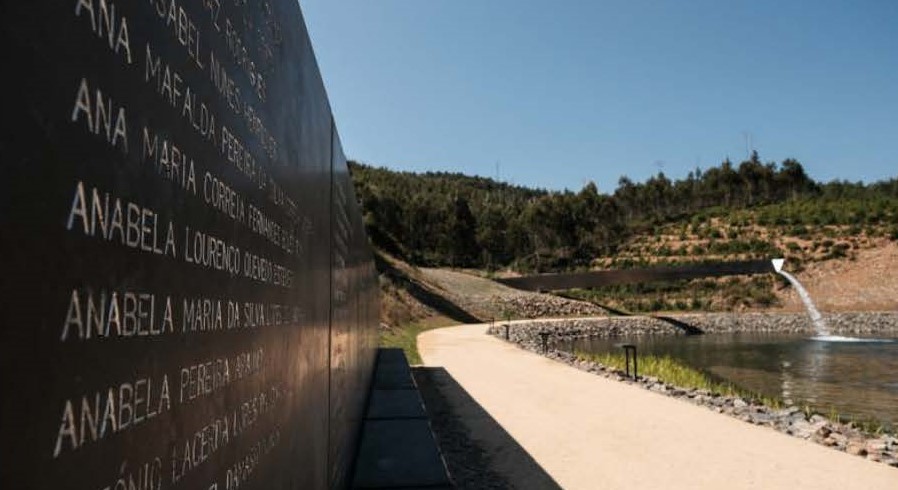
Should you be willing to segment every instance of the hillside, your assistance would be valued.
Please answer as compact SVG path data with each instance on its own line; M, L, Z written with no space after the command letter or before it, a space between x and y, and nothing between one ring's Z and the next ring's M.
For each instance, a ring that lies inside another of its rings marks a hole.
M459 267L495 271L544 272L603 267L628 267L658 261L715 260L728 257L768 257L787 253L808 261L848 256L855 243L884 236L898 239L898 179L870 184L813 181L796 160L762 163L756 154L737 166L728 161L706 170L696 169L683 179L671 180L661 173L641 184L622 177L616 190L602 194L591 182L578 192L531 189L459 174L396 172L354 163L349 164L365 215L365 223L375 246L413 265L432 267Z
M381 344L403 348L413 364L420 363L416 341L417 334L429 329L454 324L499 321L510 319L583 316L604 316L606 311L588 302L578 301L549 294L518 291L470 272L433 268L418 268L378 250L375 257L380 276L381 302Z
M380 253L379 265L385 294L383 320L386 325L422 324L486 320L490 318L598 314L605 310L584 307L585 302L553 304L553 296L530 297L476 276L576 270L624 268L728 260L787 258L787 268L803 280L824 309L896 309L898 275L889 273L898 267L898 179L870 184L813 181L796 160L762 163L756 154L736 167L727 160L717 167L691 172L687 178L673 181L660 174L641 184L622 177L616 191L604 195L591 183L578 192L532 189L459 174L398 172L352 163L351 170L363 208L366 227ZM784 279L769 275L619 286L586 291L568 291L563 295L625 312L692 311L730 311L801 308L796 296Z

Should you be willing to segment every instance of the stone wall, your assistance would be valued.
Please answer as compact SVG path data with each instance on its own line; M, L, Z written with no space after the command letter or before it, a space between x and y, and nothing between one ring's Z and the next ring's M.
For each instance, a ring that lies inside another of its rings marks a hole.
M639 316L571 319L559 320L535 320L528 322L513 322L509 329L509 341L535 348L540 345L539 332L549 332L549 342L564 341L594 337L606 338L647 335L683 335L687 332L682 325L696 328L707 334L741 332L814 333L813 325L806 314L749 313L738 314L681 315L664 317ZM825 315L825 319L833 335L849 335L887 333L898 333L898 312L861 312L857 313L840 313ZM489 328L488 333L504 338L505 329L502 323Z

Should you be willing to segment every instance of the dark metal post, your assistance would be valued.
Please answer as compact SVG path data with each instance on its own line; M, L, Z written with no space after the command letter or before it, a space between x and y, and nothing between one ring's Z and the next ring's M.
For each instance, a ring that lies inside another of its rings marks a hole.
M542 342L542 345L543 353L547 353L548 349L548 346L547 341L549 336L549 332L545 331L540 331L539 334L541 338Z
M630 361L629 350L625 348L624 350L625 352L625 364L626 374L629 378L630 374Z
M505 336L505 340L507 340L507 342L510 338L509 334L510 326L509 324L505 324L504 326Z
M624 349L625 355L626 375L630 377L630 353L632 350L633 360L633 364L634 368L633 373L633 379L638 379L638 368L637 353L636 346L632 344L618 344L618 346Z

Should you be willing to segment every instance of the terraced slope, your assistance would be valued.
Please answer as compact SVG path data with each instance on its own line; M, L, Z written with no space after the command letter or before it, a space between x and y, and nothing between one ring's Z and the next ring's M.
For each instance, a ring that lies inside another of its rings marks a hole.
M844 259L810 263L803 271L797 274L821 310L826 311L898 311L898 243L885 241L876 246L858 251L854 259ZM789 287L776 291L785 310L796 311L804 309L800 299L795 291Z
M602 316L606 311L590 303L551 295L517 290L483 277L469 273L444 269L423 268L419 270L430 283L438 286L453 301L476 314L483 320L511 318L541 318L583 316Z

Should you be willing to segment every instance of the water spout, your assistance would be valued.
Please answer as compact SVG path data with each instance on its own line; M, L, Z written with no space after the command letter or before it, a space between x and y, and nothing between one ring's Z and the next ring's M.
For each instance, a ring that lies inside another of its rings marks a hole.
M814 325L818 336L825 337L830 335L829 330L822 316L816 307L807 291L795 277L783 270L785 259L780 258L772 260L773 266L776 272L786 278L798 292Z

